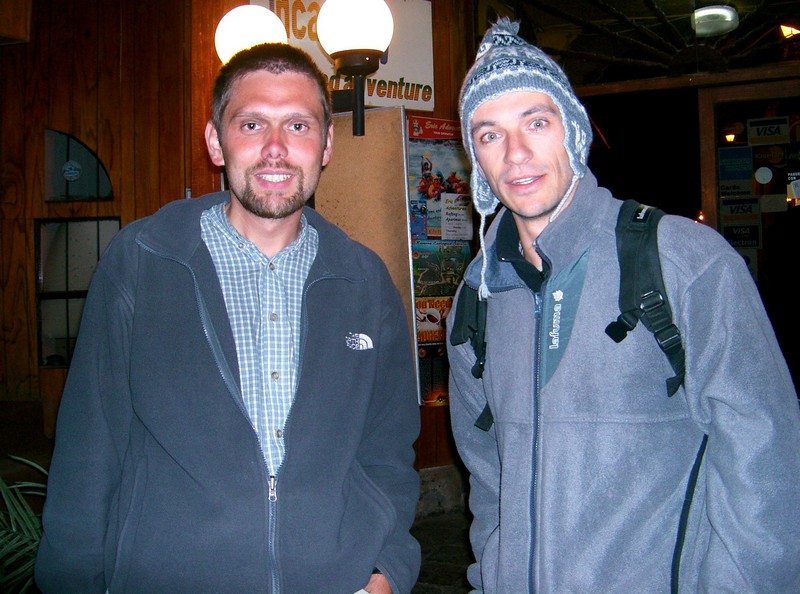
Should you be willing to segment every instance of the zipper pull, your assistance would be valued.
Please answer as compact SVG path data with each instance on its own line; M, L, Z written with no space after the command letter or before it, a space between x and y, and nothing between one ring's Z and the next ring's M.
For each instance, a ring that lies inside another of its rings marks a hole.
M277 500L277 495L276 486L277 478L273 475L269 477L269 491L268 498L271 503Z

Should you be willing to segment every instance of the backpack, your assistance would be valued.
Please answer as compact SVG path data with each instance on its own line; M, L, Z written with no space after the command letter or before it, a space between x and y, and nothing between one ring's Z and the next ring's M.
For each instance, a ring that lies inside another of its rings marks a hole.
M667 393L671 398L683 383L685 374L685 355L679 330L672 320L672 312L663 280L657 242L657 225L665 213L661 210L629 199L625 201L620 209L616 226L616 243L620 267L619 316L606 327L606 334L619 344L640 320L654 336L659 346L668 359L676 375L666 380ZM485 365L486 345L484 340L488 301L478 299L476 290L464 285L456 305L451 341L454 346L469 340L476 356L476 361L471 371L475 378L481 378ZM475 423L477 427L488 431L494 421L488 404Z
M679 330L672 320L672 312L663 280L657 242L657 226L664 213L659 209L638 203L634 200L626 200L620 209L616 227L616 240L620 271L619 307L621 312L617 319L606 327L606 334L619 344L640 320L654 336L659 346L667 357L675 373L673 377L666 380L667 395L672 397L683 383L685 375L685 355Z

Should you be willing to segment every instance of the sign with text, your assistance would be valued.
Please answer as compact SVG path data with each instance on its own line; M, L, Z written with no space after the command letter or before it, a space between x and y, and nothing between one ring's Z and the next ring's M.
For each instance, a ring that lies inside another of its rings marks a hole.
M470 165L461 141L461 130L459 121L416 116L408 116L408 151L410 214L412 239L471 239L473 234L472 223L472 212L469 183L470 175Z
M394 20L394 33L389 47L381 59L379 69L365 79L365 106L392 107L403 106L411 110L434 111L434 92L431 0L386 0ZM352 88L351 77L341 77L334 72L332 62L319 43L316 30L317 17L324 1L304 0L251 0L250 3L264 6L273 11L283 22L287 32L289 43L308 52L320 68L329 78L329 87L332 91Z
M720 217L722 228L722 233L726 240L735 248L761 248L761 211L758 196L748 197L721 197Z
M750 145L761 144L780 144L789 142L789 117L772 117L770 118L751 119L747 120L748 134L748 141Z
M751 195L753 191L752 147L746 146L744 147L723 147L718 150L719 178L719 196L732 196Z

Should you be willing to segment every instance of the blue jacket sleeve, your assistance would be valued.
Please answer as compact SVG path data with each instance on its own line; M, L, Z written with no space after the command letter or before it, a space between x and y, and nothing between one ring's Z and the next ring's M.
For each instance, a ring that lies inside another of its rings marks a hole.
M377 567L387 578L396 594L410 593L417 579L421 563L420 546L409 531L414 520L419 492L419 476L414 467L415 454L413 445L419 434L420 420L412 353L407 316L399 293L385 271L382 275L382 336L376 343L381 345L378 368L379 372L369 415L369 424L365 429L358 455L365 471L369 477L391 501L397 519L376 562Z
M36 584L44 592L105 592L104 572L105 556L104 547L109 510L117 490L129 423L127 406L109 406L109 401L129 399L126 364L131 313L130 302L111 281L100 264L92 281L83 312L80 330L58 414L54 451L49 471L47 493L43 514L43 533L35 567Z

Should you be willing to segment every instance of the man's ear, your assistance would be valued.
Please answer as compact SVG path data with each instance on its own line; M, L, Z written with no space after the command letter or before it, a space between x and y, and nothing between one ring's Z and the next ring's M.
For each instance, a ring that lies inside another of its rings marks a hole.
M326 141L326 145L324 148L322 158L322 166L324 167L329 163L332 152L333 140L334 126L332 121L329 126Z
M217 131L211 120L206 124L205 135L209 155L213 164L219 166L225 166L224 156L222 150L221 145Z

